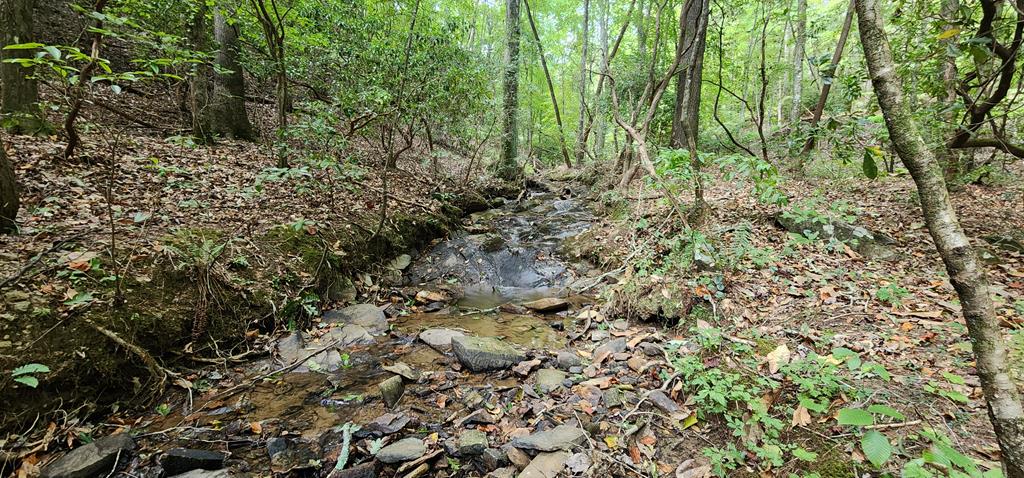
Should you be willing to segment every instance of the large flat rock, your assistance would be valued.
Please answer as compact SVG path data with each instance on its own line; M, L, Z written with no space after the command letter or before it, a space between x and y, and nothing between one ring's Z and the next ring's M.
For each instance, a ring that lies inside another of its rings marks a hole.
M388 325L386 317L381 309L372 304L357 304L337 310L326 311L323 315L323 321L329 323L355 324L361 326L372 333L380 333L388 330Z
M567 425L561 425L554 428L538 432L522 437L518 437L512 440L511 445L517 448L535 450L545 452L549 452L561 450L569 450L584 443L586 439L586 432L578 427Z
M471 371L478 372L506 369L522 361L525 357L522 353L493 337L476 337L465 336L453 338L451 343L455 354L461 364Z
M130 451L135 448L135 443L131 436L123 433L102 438L77 448L63 456L41 470L41 478L90 478L109 475L119 462L123 463L128 460Z

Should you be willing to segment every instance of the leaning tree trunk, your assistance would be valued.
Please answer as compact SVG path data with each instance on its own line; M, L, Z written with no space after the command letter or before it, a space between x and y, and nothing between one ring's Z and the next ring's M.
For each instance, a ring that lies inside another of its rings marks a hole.
M823 86L816 105L810 122L812 129L817 126L823 113L831 88L833 81L836 76L840 60L847 41L852 22L854 11L855 0L850 0L844 22L837 45L832 57L827 78L823 78ZM800 153L801 159L801 166L809 154L814 148L816 143L814 135L812 131L812 135L808 137Z
M587 98L586 98L588 79L587 65L589 53L589 46L590 0L583 0L582 38L581 39L582 43L580 64L579 103L579 111L577 125L577 138L575 150L575 159L577 166L582 163L586 152L586 141L584 136L584 132L587 110L586 104Z
M999 443L1006 475L1011 478L1024 477L1024 413L1019 392L1008 374L1006 352L999 324L991 300L987 276L960 224L946 188L942 172L933 152L927 147L913 119L913 114L906 102L902 86L899 81L888 40L885 34L878 0L855 0L861 41L873 86L894 148L915 181L927 226L937 249L946 267L950 280L959 297L976 359L976 368L988 406L989 415Z
M563 124L560 110L549 69L547 65L546 58L537 27L533 17L530 5L528 0L523 0L523 4L526 8L527 18L536 43L540 60L545 77L551 101L554 109L555 119L559 134L559 140L560 148L564 163L567 167L571 167L572 163L567 149ZM532 108L531 113L529 134L530 134L528 141L529 146L528 158L532 157L532 129L533 125ZM527 73L527 79L529 82L529 76Z
M14 128L15 132L31 132L39 126L39 112L36 104L39 100L36 80L29 78L31 70L15 63L10 63L6 60L33 56L34 49L3 50L3 46L31 42L33 38L33 11L35 0L0 0L0 40L0 114L18 117Z
M239 50L239 32L237 24L230 24L222 9L214 9L214 34L218 49L215 59L217 66L225 72L215 76L213 92L214 96L213 113L213 131L230 138L249 140L255 139L256 135L247 113L245 98L245 87L243 70L238 58Z
M799 125L800 118L802 113L801 108L802 89L806 36L806 22L807 0L798 0L797 16L794 27L795 31L795 43L793 53L793 73L792 94L790 114L790 128L795 130Z
M212 70L206 62L196 63L190 83L190 104L193 136L199 143L208 144L213 143L212 112L212 107L210 99L210 78L212 74ZM205 0L198 0L196 10L191 24L190 38L193 49L199 52L205 52L209 50L207 14L208 8Z
M702 75L709 11L709 0L688 0L682 10L679 27L683 29L681 41L677 47L681 50L676 54L682 58L681 69L677 76L676 101L672 129L672 147L678 149L689 149L694 181L694 222L699 223L706 208L700 171L701 166L698 154L697 143L700 109Z
M519 43L520 33L520 10L519 0L506 0L506 48L504 60L503 89L503 124L500 157L493 167L494 173L500 178L507 180L516 180L520 174L517 156L518 152L517 135L518 84Z
M0 233L4 233L13 232L17 229L15 221L20 204L14 172L12 166L7 157L2 141L0 141Z

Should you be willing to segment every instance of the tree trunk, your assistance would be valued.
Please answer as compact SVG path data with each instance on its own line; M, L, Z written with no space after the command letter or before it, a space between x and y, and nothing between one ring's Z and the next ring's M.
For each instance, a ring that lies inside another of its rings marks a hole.
M683 8L680 18L680 27L683 31L679 42L677 56L682 58L681 70L677 76L675 113L673 117L672 134L672 147L678 149L685 148L689 150L694 180L694 222L699 223L706 208L703 193L703 184L701 178L701 165L698 153L697 143L700 109L702 72L709 12L709 0L688 0Z
M582 43L580 65L579 106L579 110L577 126L577 138L575 152L575 158L577 166L583 161L586 150L586 141L584 137L584 132L587 109L587 100L586 96L588 81L588 76L587 68L589 52L589 26L590 0L584 0L583 4Z
M793 52L793 73L792 94L790 114L790 128L795 129L799 126L799 123L802 112L802 88L804 64L806 38L807 0L798 0L796 21L794 26L795 34L795 42Z
M559 132L559 142L564 163L567 167L571 167L572 165L566 144L564 128L559 106L546 60L543 48L528 0L523 0L531 30L538 49L538 53L547 84L550 97L553 105L557 127ZM528 141L532 151L532 136ZM530 132L532 133L532 109L531 116ZM528 153L526 157L532 157Z
M216 75L214 85L213 131L230 138L249 140L255 139L256 135L246 110L244 77L242 67L238 59L240 34L237 24L230 24L226 15L220 8L214 10L214 35L219 50L214 60L219 68L228 72ZM233 17L236 12L227 12Z
M596 122L595 128L594 149L595 157L601 158L604 152L607 121L602 111L602 97L595 95L593 114L596 118L592 121ZM609 40L608 36L610 0L601 0L601 17L599 25L599 38L601 45L602 72L609 59ZM583 130L584 140L586 142L586 129Z
M520 175L517 154L518 69L519 58L520 16L519 0L506 0L506 48L504 60L503 89L503 123L501 148L499 160L493 167L494 173L500 178L506 180L516 180Z
M935 245L946 267L950 280L959 297L976 359L976 369L988 406L989 415L999 443L1006 476L1012 478L1024 477L1024 411L1017 388L1008 375L1005 346L990 295L987 275L960 224L946 188L944 179L934 154L926 145L913 120L913 113L906 103L902 86L899 81L877 0L856 0L856 7L860 36L873 86L894 148L915 181L924 217Z
M17 117L13 129L17 132L34 132L41 124L39 119L37 82L29 77L33 71L15 63L7 63L6 60L25 57L31 57L35 50L3 50L3 46L33 42L33 11L35 0L0 0L0 38L0 115Z
M2 141L0 141L0 233L6 233L15 232L17 228L15 220L20 206L19 197L15 176L12 165L7 158L5 149Z
M822 115L832 84L836 75L841 58L849 33L853 21L855 0L850 0L843 26L837 46L832 57L827 76L823 76L823 84L820 96L813 112L813 116L810 123L812 128L816 127ZM807 156L815 148L815 137L813 133L807 139L801 152L801 164L805 161Z
M197 141L203 144L213 143L212 114L210 96L210 79L213 70L204 62L195 64L195 70L190 81L190 93L189 97L192 122L192 134ZM193 17L190 34L190 41L194 51L205 52L209 50L207 14L208 8L205 0L199 0Z

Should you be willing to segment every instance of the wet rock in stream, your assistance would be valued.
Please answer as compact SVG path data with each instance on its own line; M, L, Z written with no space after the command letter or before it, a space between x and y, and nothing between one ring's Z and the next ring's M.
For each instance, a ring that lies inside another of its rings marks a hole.
M383 463L391 464L409 461L419 458L425 454L427 450L426 446L420 438L409 437L397 441L384 447L376 454L376 458Z
M511 346L492 337L472 337L464 336L452 338L453 350L460 363L471 371L478 372L507 369L523 360L525 356Z
M434 328L425 330L418 335L419 339L431 347L443 353L451 350L452 342L453 338L466 336L462 332L454 330Z
M98 439L88 444L80 446L43 468L40 474L41 478L90 478L110 474L120 465L128 461L131 452L135 447L135 441L127 434L123 433Z
M379 333L387 331L388 325L386 317L382 310L373 304L357 304L338 310L324 311L322 320L326 323L337 324L352 324L360 326L372 333Z
M177 475L198 469L207 470L217 470L223 468L225 459L225 455L215 451L192 449L176 448L167 451L161 459L161 465L168 476Z

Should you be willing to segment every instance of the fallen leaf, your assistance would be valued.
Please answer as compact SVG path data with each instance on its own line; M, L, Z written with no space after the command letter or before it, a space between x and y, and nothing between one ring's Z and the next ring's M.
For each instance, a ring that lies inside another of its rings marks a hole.
M785 344L781 344L771 352L766 355L766 359L769 367L769 372L773 374L777 372L782 365L788 364L791 358L791 352Z
M808 409L801 405L800 404L794 412L791 423L792 426L805 426L811 424L811 418Z

